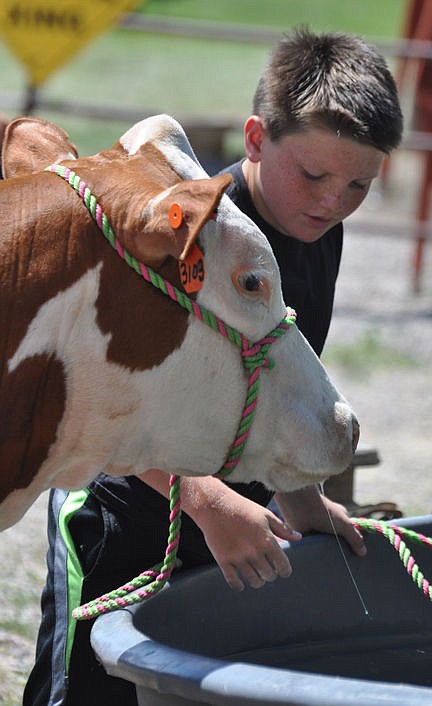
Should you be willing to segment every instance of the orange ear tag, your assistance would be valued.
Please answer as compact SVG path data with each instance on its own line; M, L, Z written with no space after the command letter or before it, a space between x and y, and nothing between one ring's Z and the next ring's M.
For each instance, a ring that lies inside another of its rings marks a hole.
M203 284L205 277L205 270L204 255L198 246L194 242L189 250L185 259L179 262L179 271L181 284L187 293L191 293L199 291Z
M175 202L170 205L168 214L169 218L169 222L173 229L178 229L182 225L183 219L183 214L181 205Z

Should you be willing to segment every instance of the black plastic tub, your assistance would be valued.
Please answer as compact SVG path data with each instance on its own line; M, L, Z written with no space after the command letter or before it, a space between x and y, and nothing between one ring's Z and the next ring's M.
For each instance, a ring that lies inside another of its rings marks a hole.
M195 571L173 580L161 593L132 608L115 612L98 618L92 630L92 645L108 673L135 682L139 706L231 705L354 706L432 706L432 604L408 575L396 552L382 535L368 534L368 557L358 559L342 544L358 589L354 586L334 536L315 535L285 548L293 567L293 575L260 589L234 593L228 588L218 568ZM432 548L410 544L413 555L426 577L432 577ZM432 517L402 519L399 524L432 536Z

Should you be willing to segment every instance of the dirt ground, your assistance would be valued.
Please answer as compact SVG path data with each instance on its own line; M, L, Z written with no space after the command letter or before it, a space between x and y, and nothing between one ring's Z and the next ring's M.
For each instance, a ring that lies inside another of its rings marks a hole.
M406 515L431 513L432 507L432 238L425 249L420 293L414 295L412 285L412 264L415 246L411 219L415 206L415 195L421 167L420 160L413 153L395 154L395 162L386 193L372 192L360 210L347 222L343 260L337 290L334 315L327 345L329 352L335 346L358 346L358 341L371 339L383 352L381 357L368 357L356 368L329 363L328 367L335 381L352 404L359 417L362 441L377 448L381 461L380 465L356 470L355 500L360 503L391 501L397 503Z
M411 290L410 271L413 249L411 218L420 165L414 156L404 152L396 161L387 192L384 197L377 191L372 193L358 214L347 223L345 249L336 298L334 317L328 342L329 352L336 347L356 351L361 341L370 337L380 349L399 353L400 359L389 363L385 355L349 366L338 364L330 354L328 366L330 374L356 410L360 420L364 442L377 448L381 464L356 470L355 500L360 503L391 501L397 503L405 515L431 513L432 507L432 240L426 250L422 291L416 296ZM21 703L22 688L32 663L39 617L39 599L45 576L45 524L47 495L41 497L21 522L1 535L0 548L0 704L10 706ZM406 188L408 172L410 188Z

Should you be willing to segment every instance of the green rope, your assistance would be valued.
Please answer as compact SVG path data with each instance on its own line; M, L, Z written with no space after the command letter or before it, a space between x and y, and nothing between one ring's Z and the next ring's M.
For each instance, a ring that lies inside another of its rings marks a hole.
M170 521L168 541L164 561L143 572L126 584L103 595L73 610L72 617L78 620L92 619L101 614L136 604L160 591L167 582L174 568L178 567L182 564L177 558L180 535L181 518L180 497L180 477L172 475L170 479ZM146 586L146 590L136 590Z
M352 518L351 520L355 527L370 532L380 533L386 538L397 553L408 574L411 578L416 586L420 589L429 600L432 600L432 586L421 571L410 550L402 538L408 539L418 544L422 544L432 547L432 539L420 533L387 522L363 518Z

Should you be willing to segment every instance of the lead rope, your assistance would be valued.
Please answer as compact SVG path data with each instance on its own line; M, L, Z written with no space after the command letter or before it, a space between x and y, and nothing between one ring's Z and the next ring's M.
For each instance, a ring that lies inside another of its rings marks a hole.
M150 268L137 260L121 245L100 205L85 183L75 172L61 165L52 165L45 170L55 173L67 182L81 198L99 228L107 240L125 262L147 281L159 289L182 307L235 344L240 348L243 365L248 375L246 400L237 433L224 464L216 476L222 478L230 474L239 462L248 438L256 407L259 389L260 375L263 368L274 368L274 361L266 355L272 344L285 333L295 323L296 313L291 308L277 327L261 340L252 344L247 338L206 309L200 306ZM122 586L73 610L72 617L78 620L94 618L101 614L140 602L161 590L168 580L173 570L179 563L177 558L181 521L180 490L180 478L175 475L170 475L170 522L167 546L163 563L153 567ZM144 591L138 590L144 586L148 586Z
M180 478L175 475L170 475L169 481L170 491L170 506L168 538L164 561L143 572L126 584L80 606L72 610L72 617L78 620L85 620L94 618L102 614L114 611L143 601L161 590L169 579L174 569L181 563L177 558L178 546L180 538L181 518L180 495ZM148 587L141 590L144 585Z
M369 532L379 533L386 538L397 553L408 574L416 585L428 599L432 601L432 587L429 581L425 578L403 538L408 539L418 544L423 544L432 548L432 539L422 534L388 522L362 518L350 518L353 525L359 529Z

